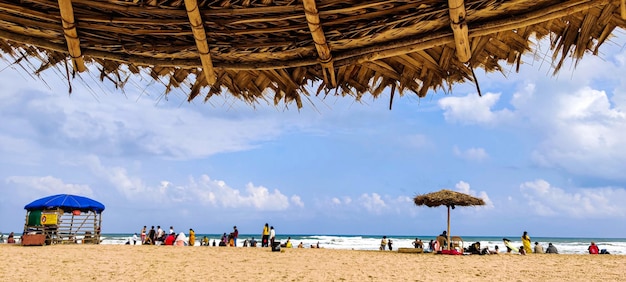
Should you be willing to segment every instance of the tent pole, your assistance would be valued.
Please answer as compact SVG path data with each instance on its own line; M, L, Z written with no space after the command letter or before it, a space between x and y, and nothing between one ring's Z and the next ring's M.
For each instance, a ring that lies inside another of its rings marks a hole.
M447 250L450 250L450 206L447 206L448 210L447 225L447 241L446 246Z

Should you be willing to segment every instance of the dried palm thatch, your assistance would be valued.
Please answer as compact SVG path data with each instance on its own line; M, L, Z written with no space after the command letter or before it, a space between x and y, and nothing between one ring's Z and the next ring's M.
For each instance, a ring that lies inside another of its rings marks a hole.
M477 206L486 205L483 199L474 197L466 194L445 189L439 191L417 196L414 199L414 203L419 206L424 205L431 207L446 206L448 211L447 216L447 230L446 249L450 249L451 242L450 237L451 236L450 229L450 208L454 209L457 206Z
M36 74L52 67L65 68L68 81L77 72L99 70L101 80L110 80L121 87L132 74L148 74L155 80L164 82L167 91L183 86L189 101L200 96L206 101L214 95L229 94L252 104L265 100L288 104L294 102L301 108L303 98L322 93L334 95L351 96L359 101L366 92L377 98L385 88L391 89L391 102L396 91L402 96L406 90L423 98L430 89L448 91L455 82L474 81L473 68L482 68L488 72L502 71L501 62L519 67L522 54L533 50L532 39L549 36L553 53L554 71L558 71L566 58L580 59L587 51L597 55L599 48L616 29L626 27L626 0L385 0L365 1L343 0L231 0L209 1L185 0L0 0L0 50L6 60L32 67L31 59L40 60L41 66L31 68Z
M463 193L458 192L445 189L441 189L443 190L422 195L419 195L414 198L414 203L419 206L424 205L430 207L446 206L454 208L456 206L477 206L486 205L483 199L474 197Z

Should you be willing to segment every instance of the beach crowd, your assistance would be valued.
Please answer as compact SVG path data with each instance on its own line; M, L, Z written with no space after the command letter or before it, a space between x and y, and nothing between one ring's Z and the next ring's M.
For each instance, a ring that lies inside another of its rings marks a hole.
M498 244L491 250L489 246L481 247L481 242L476 242L471 244L465 248L459 242L461 241L460 237L456 236L456 243L452 240L448 243L449 238L447 231L443 231L435 240L431 240L425 248L423 242L417 237L412 243L415 249L419 249L419 252L428 253L451 254L456 255L469 254L488 255L501 253ZM506 249L506 254L515 253L520 255L524 255L533 253L538 254L559 254L558 249L550 241L545 251L543 245L538 242L534 242L534 248L531 248L531 239L526 230L521 236L522 246L517 247L512 245L510 239L504 237L502 240ZM392 240L387 238L387 236L383 236L381 240L379 250L383 251L386 250L393 251L393 244ZM589 254L611 254L605 249L600 249L592 240L587 250Z

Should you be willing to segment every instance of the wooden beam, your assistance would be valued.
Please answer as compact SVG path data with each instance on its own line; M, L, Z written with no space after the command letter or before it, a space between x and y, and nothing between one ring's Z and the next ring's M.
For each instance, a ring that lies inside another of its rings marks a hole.
M621 0L621 18L625 20L626 20L626 0Z
M466 11L464 5L464 0L448 0L449 6L449 14L451 22L450 24L453 31L456 48L457 57L461 62L465 63L469 61L471 57L471 51L469 41L469 36L468 27L466 21Z
M203 72L208 83L212 85L216 82L216 76L210 54L209 50L209 46L207 41L207 37L206 33L200 13L198 5L196 0L184 0L185 4L190 23L196 44L203 68Z
M517 15L507 18L500 19L472 26L472 31L471 38L479 37L541 23L583 11L602 5L608 4L611 0L573 0L565 3L548 7L523 14ZM336 61L341 66L382 59L414 52L454 42L453 36L449 32L441 31L443 32L431 33L424 36L389 42L375 46L362 47L337 54Z
M80 47L80 41L77 34L76 26L75 22L73 9L71 0L58 0L65 39L66 39L68 50L71 57L72 58L73 68L79 72L82 72L86 70Z
M309 29L311 33L319 58L322 69L325 82L333 87L337 86L336 78L331 50L327 43L320 21L318 10L317 11L315 0L303 0L303 7L306 17Z
M453 34L447 30L422 36L382 43L374 46L368 46L337 53L334 60L337 67L377 60L414 52L454 42ZM480 37L556 19L602 5L608 4L611 0L573 0L561 5L551 6L538 10L504 19L500 19L472 26L473 31L469 38ZM113 53L92 49L84 49L84 55L90 57L116 61L122 64L129 63L145 66L152 66L192 68L200 66L198 60L192 59L160 59L132 54ZM267 60L241 63L233 63L217 62L216 66L223 69L236 70L269 70L277 68L290 68L311 66L320 63L315 60L307 58L277 62L272 62ZM69 53L64 45L54 43L49 40L16 33L0 29L0 39L26 44L62 53Z

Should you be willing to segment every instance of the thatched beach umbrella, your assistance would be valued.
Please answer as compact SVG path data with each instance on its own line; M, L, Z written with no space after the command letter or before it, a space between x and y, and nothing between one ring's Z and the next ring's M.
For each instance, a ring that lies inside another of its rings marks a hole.
M466 194L445 189L439 191L417 196L414 199L415 204L419 206L424 205L430 207L446 206L448 208L447 225L447 244L446 248L449 249L450 243L450 208L454 209L456 205L457 206L475 206L486 205L483 199L474 197Z
M241 1L155 0L0 0L0 56L10 63L19 64L37 74L53 67L69 81L78 73L87 73L122 88L131 76L138 75L164 85L166 94L176 88L182 88L189 101L196 99L206 101L216 95L229 95L254 105L258 102L294 104L299 108L313 96L324 95L351 96L359 102L367 93L375 98L390 90L390 107L395 95L413 94L422 98L431 90L450 91L455 83L477 82L473 69L482 69L487 72L504 72L506 63L519 70L523 54L537 52L536 39L549 38L551 49L545 57L551 58L555 72L561 68L566 58L579 59L585 54L598 54L600 45L609 40L617 28L626 28L626 0L450 0L378 1L302 0L298 1L266 0Z

